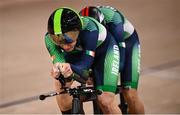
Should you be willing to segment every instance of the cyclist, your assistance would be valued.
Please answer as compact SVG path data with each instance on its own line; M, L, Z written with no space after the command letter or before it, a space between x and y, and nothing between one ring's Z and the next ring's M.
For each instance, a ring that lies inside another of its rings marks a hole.
M118 43L120 56L120 65L119 69L121 78L121 83L123 87L123 94L128 104L129 109L129 113L144 113L144 106L140 99L139 99L137 91L140 69L140 45L138 36L136 31L133 26L121 12L116 9L109 6L87 6L80 11L80 15L83 16L87 16L95 18L98 21L106 27L111 33L114 37L117 43Z
M74 72L82 76L83 76L85 71L92 69L95 82L96 89L103 90L103 93L97 97L99 105L103 112L104 113L120 113L120 110L116 101L114 101L115 97L115 93L119 76L119 49L117 44L112 35L108 32L104 26L94 19L90 17L80 17L73 9L67 8L62 7L55 10L50 16L48 22L48 31L45 37L45 43L48 50L52 59L53 65L51 72L51 76L54 78L58 77L61 73L65 78L67 78L72 75ZM68 94L64 94L57 97L57 102L62 113L70 113L72 101L72 97L67 95ZM59 92L61 91L60 86L61 88L59 81L55 80L55 86L57 91ZM65 85L69 88L72 84L73 80L69 80L69 82Z

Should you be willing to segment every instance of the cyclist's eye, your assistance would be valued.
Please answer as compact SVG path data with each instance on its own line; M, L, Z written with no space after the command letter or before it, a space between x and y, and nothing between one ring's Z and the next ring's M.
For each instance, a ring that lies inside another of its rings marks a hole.
M67 43L72 43L73 41L73 39L67 35L65 34L63 34L63 37L66 43L69 44Z

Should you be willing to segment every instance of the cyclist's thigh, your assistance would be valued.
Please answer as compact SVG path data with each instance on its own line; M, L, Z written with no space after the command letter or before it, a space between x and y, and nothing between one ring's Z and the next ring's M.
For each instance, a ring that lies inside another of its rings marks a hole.
M116 91L118 79L119 73L119 49L117 44L114 39L114 38L110 37L108 41L97 49L96 54L96 55L93 66L93 73L95 77L95 82L96 88L105 91L112 92L114 93Z
M136 89L138 88L138 84L140 71L140 44L138 36L135 30L134 33L125 41L126 45L125 54L124 67L121 72L121 82L124 88L131 88Z

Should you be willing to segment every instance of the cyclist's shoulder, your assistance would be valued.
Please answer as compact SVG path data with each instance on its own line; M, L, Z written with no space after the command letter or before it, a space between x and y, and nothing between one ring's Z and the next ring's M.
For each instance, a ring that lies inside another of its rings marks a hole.
M87 42L85 43L90 42L87 44L91 44L95 43L97 40L103 42L106 38L107 34L107 30L104 25L103 25L93 18L91 17L86 16L82 17L83 22L83 26L84 26L82 31L81 32L79 36L81 38L86 40L83 42ZM100 42L97 43L99 44ZM100 45L96 45L98 46ZM93 41L94 39L94 42Z
M98 32L99 33L103 33L101 32L106 31L106 28L103 26L105 25L103 25L93 18L92 17L84 16L83 18L82 16L83 24L83 30L87 30L92 31L97 30Z
M118 10L110 6L96 6L100 9L99 10L105 11L109 11L116 12Z
M124 16L121 12L122 11L117 10L117 9L110 6L98 6L99 10L102 12L107 23L110 22L115 22L120 20L123 21L125 17Z
M51 42L51 38L49 33L46 33L44 36L45 43L46 42Z
M56 48L56 46L52 39L53 38L51 38L49 33L46 33L44 37L44 40L47 48L53 47Z
M98 22L93 21L93 19L87 16L81 16L82 22L83 20L83 25L82 30L93 31L98 30L96 23Z
M121 13L121 10L113 7L111 6L97 6L99 10L103 10L101 11L105 10L106 11L119 12Z

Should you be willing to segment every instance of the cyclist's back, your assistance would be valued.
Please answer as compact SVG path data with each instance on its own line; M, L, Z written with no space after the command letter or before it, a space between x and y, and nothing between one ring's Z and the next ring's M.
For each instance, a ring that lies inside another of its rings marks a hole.
M144 109L143 105L139 99L138 98L137 91L140 72L140 44L138 36L136 31L133 26L121 12L109 6L97 6L99 7L93 6L87 6L80 11L80 14L84 16L89 16L94 18L97 20L105 26L106 26L107 30L111 32L115 39L118 44L120 51L119 49L120 59L120 70L119 68L120 73L121 83L124 88L124 95L127 99L128 104L130 109L129 108L130 112L135 113L144 113ZM136 101L135 105L136 103L140 109L138 110L134 104ZM130 96L133 96L137 98L133 98Z

